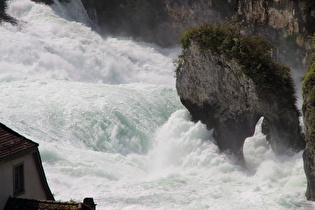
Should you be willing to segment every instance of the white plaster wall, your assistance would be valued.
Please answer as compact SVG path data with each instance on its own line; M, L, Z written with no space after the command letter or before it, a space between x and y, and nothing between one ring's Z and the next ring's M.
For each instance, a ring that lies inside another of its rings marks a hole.
M0 162L0 209L3 209L7 200L9 196L13 197L13 166L22 163L24 164L24 183L25 193L24 193L15 197L35 199L46 199L46 195L44 189L40 180L40 175L37 169L33 154L31 153L27 155L8 162Z

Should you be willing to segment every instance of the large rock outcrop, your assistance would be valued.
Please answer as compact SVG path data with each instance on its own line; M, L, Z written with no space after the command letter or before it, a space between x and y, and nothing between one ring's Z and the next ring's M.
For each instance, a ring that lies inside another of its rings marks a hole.
M253 34L260 34L264 36L278 48L277 55L278 61L282 62L284 61L289 64L299 68L307 66L310 56L309 51L310 49L307 40L307 34L309 34L306 20L306 16L308 16L309 12L306 8L309 9L310 5L304 0L293 1L289 0L252 0L246 1L238 0L237 12L232 17L233 20L239 22L243 22ZM313 20L308 19L310 23Z
M280 62L285 62L297 68L304 68L308 65L310 58L310 46L308 42L308 35L315 32L314 26L315 22L315 2L311 0L298 0L294 1L288 0L237 0L233 1L227 0L203 0L199 1L179 0L168 0L167 3L167 13L170 17L169 19L174 23L171 29L177 32L176 34L181 34L189 27L194 27L207 21L217 22L218 21L232 21L246 26L249 33L253 35L262 35L268 39L277 49L274 53L275 58Z
M315 4L310 0L299 0L295 1L287 0L202 0L195 1L191 0L157 0L153 1L137 0L81 0L90 15L99 25L103 35L127 36L148 42L152 42L164 47L172 46L178 43L180 37L187 28L196 26L209 21L216 22L224 20L232 21L241 23L248 27L248 31L252 34L260 34L267 37L278 49L276 52L277 58L280 62L286 61L295 66L304 67L308 64L309 58L309 46L306 39L307 35L313 33L312 29L315 22L315 17L311 15L315 9Z
M310 66L303 81L303 96L304 100L303 107L303 113L305 129L305 134L306 148L303 154L304 167L307 180L307 187L306 196L308 200L315 201L315 54L313 54L313 58Z
M311 48L307 39L309 35L315 32L314 26L315 22L315 1L311 0L232 0L200 0L196 1L192 0L156 0L152 1L144 0L81 0L89 15L92 20L98 27L94 27L104 36L119 36L132 37L137 40L155 43L163 47L169 47L178 44L180 37L188 27L194 27L206 22L232 21L245 25L249 33L254 35L259 34L264 36L278 48L274 52L274 57L280 62L284 62L292 66L296 69L305 69L310 60ZM31 0L47 4L52 4L55 0ZM61 2L68 2L72 0L58 0Z
M181 101L191 114L194 121L200 120L207 125L208 129L214 129L213 135L220 149L236 155L240 162L244 162L242 147L246 138L253 135L256 123L260 118L264 116L268 139L274 152L278 154L287 154L294 151L298 151L304 148L304 143L299 124L299 112L295 106L294 88L288 68L273 61L270 56L271 45L261 37L242 36L239 28L228 24L220 24L216 26L207 25L187 31L182 39L183 53L178 61L179 65L176 72L176 87Z

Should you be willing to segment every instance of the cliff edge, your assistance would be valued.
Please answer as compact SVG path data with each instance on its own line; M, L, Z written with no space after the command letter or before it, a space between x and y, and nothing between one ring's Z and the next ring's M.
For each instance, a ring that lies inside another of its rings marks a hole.
M275 63L270 56L272 45L261 36L255 36L243 35L240 27L226 23L214 25L209 24L187 30L181 40L183 51L179 58L176 73L176 88L181 101L191 114L194 121L201 121L206 124L208 129L213 129L213 135L221 151L228 152L236 156L242 164L244 160L242 148L246 138L253 135L256 124L261 117L265 119L264 127L269 143L276 154L286 154L303 149L305 145L301 133L301 129L299 125L299 112L295 104L296 102L294 86L288 67Z

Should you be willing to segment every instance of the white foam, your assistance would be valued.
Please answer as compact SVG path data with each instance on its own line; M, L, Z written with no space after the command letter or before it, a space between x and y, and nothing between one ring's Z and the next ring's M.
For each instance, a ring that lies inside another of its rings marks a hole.
M97 209L308 209L315 208L313 204L305 200L306 179L304 174L301 153L288 157L276 157L268 147L258 125L254 136L246 140L244 152L250 170L245 170L235 164L233 158L219 152L211 134L202 123L191 123L189 114L179 102L174 86L175 81L172 61L179 49L160 49L155 46L126 39L110 38L105 40L89 28L86 14L82 14L82 7L74 2L70 5L59 4L51 7L26 0L11 0L9 4L8 13L19 20L19 25L15 26L5 23L0 26L0 117L2 122L29 138L40 143L40 150L49 184L57 200L68 200L73 199L79 201L88 196L94 197L98 204Z
M138 82L146 82L156 84L174 85L173 71L174 67L172 63L174 57L170 57L163 55L158 51L152 47L137 44L130 40L119 40L115 38L102 39L98 34L85 25L84 15L80 19L83 23L74 21L73 14L67 14L68 8L59 9L63 5L55 5L51 8L44 5L38 5L28 0L11 1L8 10L9 14L19 20L19 26L15 27L6 23L2 32L2 38L0 44L0 50L9 52L1 55L0 60L1 72L5 72L8 74L2 74L0 80L7 80L29 78L53 78L87 82L101 82L115 84ZM82 14L80 7L71 8L75 13Z

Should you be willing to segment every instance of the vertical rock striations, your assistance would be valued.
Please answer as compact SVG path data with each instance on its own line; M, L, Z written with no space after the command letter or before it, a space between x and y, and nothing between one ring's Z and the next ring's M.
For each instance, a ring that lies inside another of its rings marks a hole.
M309 61L309 46L306 39L307 35L313 32L315 21L315 3L311 0L298 0L294 1L288 0L203 0L196 1L190 0L157 0L153 1L137 0L81 0L92 19L97 19L102 33L104 35L125 36L148 42L152 42L164 47L168 47L178 44L179 38L188 27L195 27L206 22L231 21L241 23L246 26L251 34L259 34L264 36L278 48L274 53L280 63L284 61L295 67L305 67ZM37 1L53 1L51 0L34 0Z
M296 67L306 66L309 59L309 47L305 37L307 38L305 16L304 9L305 5L303 0L292 1L290 0L238 0L237 12L233 15L232 19L237 22L241 22L248 27L252 34L259 34L264 36L278 48L277 55L277 59L282 62L284 61Z
M303 113L305 128L305 134L306 148L303 154L304 166L305 172L307 179L307 187L306 196L308 200L315 201L315 54L313 54L312 62L309 68L303 81L303 96L304 100L303 107Z
M182 40L183 53L178 61L179 65L176 72L176 88L182 102L191 114L194 121L200 120L207 125L208 129L214 129L213 135L220 149L236 155L240 162L244 162L242 147L246 138L253 135L256 124L260 117L264 117L269 131L269 141L273 150L278 154L287 154L304 148L304 142L300 132L299 119L299 113L295 104L294 87L288 67L275 63L270 56L271 45L261 37L257 36L253 37L242 35L239 27L228 24L221 24L214 26L209 24L201 27L191 29L186 32Z

